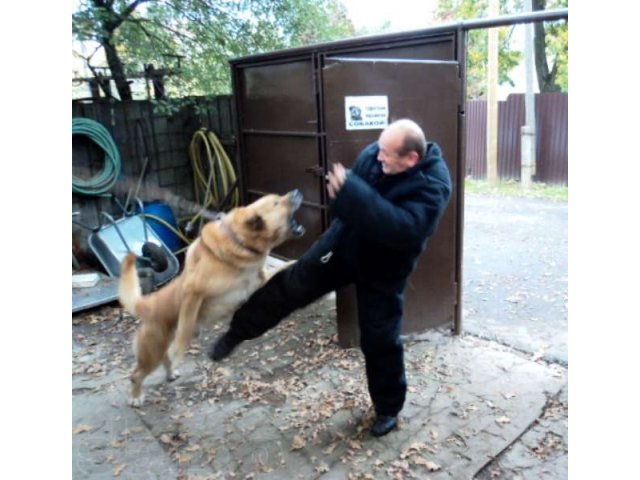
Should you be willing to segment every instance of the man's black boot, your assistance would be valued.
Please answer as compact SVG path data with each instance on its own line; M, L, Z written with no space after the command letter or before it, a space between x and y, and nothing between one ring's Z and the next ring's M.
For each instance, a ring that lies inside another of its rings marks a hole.
M236 347L242 340L238 339L230 334L229 332L226 332L211 346L208 352L209 358L214 361L219 361L229 356Z
M371 430L372 435L377 437L385 435L395 428L397 427L397 416L392 416L378 415L376 420Z

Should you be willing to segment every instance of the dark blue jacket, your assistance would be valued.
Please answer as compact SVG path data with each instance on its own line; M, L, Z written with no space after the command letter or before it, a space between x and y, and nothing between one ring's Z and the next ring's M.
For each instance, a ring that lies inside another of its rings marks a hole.
M346 180L332 204L330 211L334 219L330 228L323 236L328 248L334 251L338 257L352 265L360 276L375 280L404 281L413 270L420 254L425 248L429 237L433 235L450 198L452 187L450 175L439 146L434 143L429 143L424 157L417 165L406 171L395 175L385 175L377 158L379 149L376 141L365 148L360 154L353 169L348 172Z

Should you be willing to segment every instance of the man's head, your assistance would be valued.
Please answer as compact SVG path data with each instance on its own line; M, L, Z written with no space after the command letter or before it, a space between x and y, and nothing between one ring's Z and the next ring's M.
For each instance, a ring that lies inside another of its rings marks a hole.
M381 162L383 172L388 175L398 174L416 165L421 160L425 153L426 149L426 141L425 136L422 130L413 120L403 119L394 122L384 129L378 140L379 152L377 159Z

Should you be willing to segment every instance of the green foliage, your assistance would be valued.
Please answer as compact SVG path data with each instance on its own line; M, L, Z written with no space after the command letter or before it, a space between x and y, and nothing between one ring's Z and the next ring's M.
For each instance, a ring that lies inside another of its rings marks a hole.
M557 70L555 81L560 88L562 92L568 92L568 22L560 21L562 22L550 22L545 25L545 30L547 43L546 48L548 58ZM568 0L547 0L546 9L568 8Z
M126 8L133 1L113 0L113 14L98 5L101 0L81 0L72 20L72 34L76 40L94 40L101 43L108 37L125 65L126 73L141 72L144 64L152 64L157 68L176 68L180 57L180 74L167 78L165 87L169 96L226 94L230 92L230 70L228 62L232 58L337 39L353 35L354 31L343 5L337 0L144 0L128 15ZM120 25L109 33L109 27L120 21Z
M551 69L555 67L556 71L555 81L563 93L568 91L568 29L567 22L559 21L557 22L545 22L546 50L548 62ZM467 95L471 98L477 98L484 93L486 86L487 36L487 30L470 30L469 35L467 66ZM444 21L451 21L486 17L488 9L488 0L440 0L437 8L436 17ZM522 59L521 53L510 51L510 37L514 27L501 27L499 35L499 84L514 84L508 74ZM522 0L500 0L500 15L522 12ZM546 0L544 8L548 10L568 7L568 0Z
M486 89L488 45L488 29L470 30L468 37L467 62L467 95L470 99L482 96ZM488 16L488 0L440 0L436 13L436 18L449 22L461 20L480 18ZM499 84L515 85L509 75L510 71L519 64L523 55L517 51L510 51L511 34L514 27L499 27L499 57L498 78ZM521 1L500 0L500 15L521 11Z

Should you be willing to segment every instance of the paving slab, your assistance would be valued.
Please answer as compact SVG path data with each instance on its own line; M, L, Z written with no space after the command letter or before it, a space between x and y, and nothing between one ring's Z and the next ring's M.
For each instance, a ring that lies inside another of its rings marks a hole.
M291 316L262 338L242 344L229 359L212 364L203 353L217 332L204 332L191 346L177 381L166 383L161 368L144 382L148 400L139 410L127 406L128 372L133 363L130 343L137 321L112 306L74 317L73 478L279 479L438 478L460 479L489 474L497 468L490 461L513 445L525 450L502 457L501 472L533 472L541 475L565 468L566 456L549 455L547 463L530 456L556 437L548 437L559 422L543 424L552 399L560 398L567 381L566 368L541 361L502 345L469 335L458 337L443 329L405 338L409 392L398 430L378 439L368 433L374 418L366 386L363 358L359 349L340 349L335 341L335 306L331 296Z

